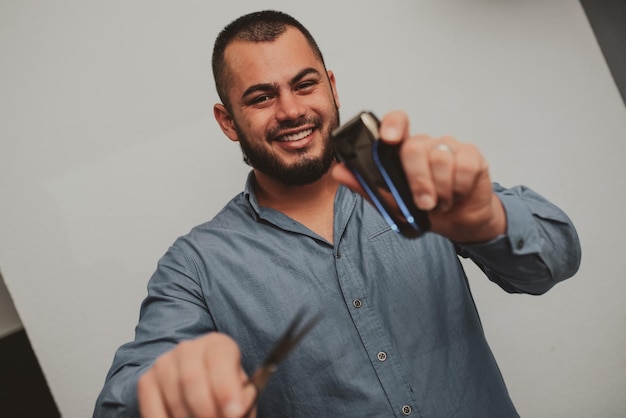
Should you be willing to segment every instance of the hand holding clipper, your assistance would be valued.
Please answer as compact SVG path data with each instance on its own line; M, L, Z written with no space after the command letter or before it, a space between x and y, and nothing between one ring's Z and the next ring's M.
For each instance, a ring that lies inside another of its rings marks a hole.
M430 229L430 222L427 213L417 208L414 203L398 154L398 146L390 145L381 141L378 131L380 122L371 112L362 112L334 131L332 136L338 157L353 173L379 212L394 231L408 237L418 237Z

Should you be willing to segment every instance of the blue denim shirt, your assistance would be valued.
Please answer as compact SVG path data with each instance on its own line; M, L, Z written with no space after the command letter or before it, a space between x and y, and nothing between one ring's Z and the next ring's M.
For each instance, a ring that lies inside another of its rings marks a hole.
M174 347L178 342L215 331L230 335L240 345L244 369L251 374L262 361L301 306L323 311L323 319L282 363L259 399L259 417L518 417L502 377L486 341L459 255L474 259L490 279L508 292L543 293L556 283L574 274L580 262L580 247L574 227L563 212L526 187L507 189L493 184L507 212L508 234L484 244L459 247L439 235L428 233L417 239L407 239L394 233L370 204L344 186L336 194L333 244L278 211L259 206L253 192L251 174L244 192L234 198L215 218L179 238L164 255L148 285L148 295L142 305L135 340L119 348L96 406L94 417L138 417L136 389L137 378L160 355Z

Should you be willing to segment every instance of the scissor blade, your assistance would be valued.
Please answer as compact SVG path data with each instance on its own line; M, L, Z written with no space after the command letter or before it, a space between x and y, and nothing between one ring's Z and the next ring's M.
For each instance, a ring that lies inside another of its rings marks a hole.
M319 314L303 322L304 311L302 309L296 316L286 331L272 351L270 352L264 365L276 365L285 358L290 351L298 344L305 335L309 333L314 326L319 322L321 315Z
M256 395L255 399L244 417L248 417L254 408L260 394L264 389L272 374L276 371L279 362L283 360L286 356L314 326L318 323L321 318L321 312L307 320L300 326L303 321L305 310L301 309L296 315L285 332L274 347L261 367L256 370L249 381L256 389Z

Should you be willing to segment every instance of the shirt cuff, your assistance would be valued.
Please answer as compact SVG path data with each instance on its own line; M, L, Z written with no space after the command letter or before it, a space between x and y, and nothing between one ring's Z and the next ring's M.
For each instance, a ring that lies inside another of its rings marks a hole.
M506 233L486 242L469 244L463 244L462 248L474 254L486 256L501 253L516 255L525 255L539 252L541 247L537 223L530 209L522 199L518 196L505 193L497 193L505 210L507 222L507 228Z

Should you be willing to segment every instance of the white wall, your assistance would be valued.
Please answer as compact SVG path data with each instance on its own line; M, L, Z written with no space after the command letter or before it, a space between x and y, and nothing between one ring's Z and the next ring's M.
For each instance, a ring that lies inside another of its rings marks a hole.
M224 24L242 13L271 6L294 14L317 36L330 68L336 72L344 119L363 108L381 113L396 108L406 108L412 117L414 131L452 135L478 144L490 161L493 177L505 185L527 184L565 208L577 225L583 242L583 264L577 276L541 297L507 295L468 266L484 325L520 413L526 417L623 417L626 382L626 320L623 194L626 175L626 112L578 1L427 0L381 1L254 2L162 1L104 2L7 0L0 3L0 268L62 414L67 418L89 416L116 347L132 337L145 285L159 257L176 237L215 214L229 198L241 189L246 172L236 145L225 139L212 119L211 108L216 99L209 65L213 39Z

